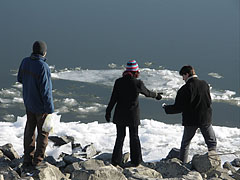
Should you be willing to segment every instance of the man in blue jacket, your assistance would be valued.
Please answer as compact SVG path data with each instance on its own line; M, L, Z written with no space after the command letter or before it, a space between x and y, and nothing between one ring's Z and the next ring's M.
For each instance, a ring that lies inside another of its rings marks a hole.
M42 131L42 127L44 122L47 115L53 113L54 109L52 93L52 88L51 75L50 70L45 58L47 51L47 46L45 42L41 41L36 41L33 45L33 51L30 57L27 57L22 60L18 73L17 79L23 86L23 98L27 116L27 120L24 132L24 154L23 167L33 166L39 165L44 158L46 147L48 143L48 137L49 133ZM35 146L35 130L37 126L38 133L36 141L36 149Z

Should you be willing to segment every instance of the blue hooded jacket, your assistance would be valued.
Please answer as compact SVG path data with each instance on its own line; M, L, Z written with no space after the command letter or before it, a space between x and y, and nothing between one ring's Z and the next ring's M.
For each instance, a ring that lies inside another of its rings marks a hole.
M23 87L23 98L25 106L27 111L29 111L33 113L49 113L47 114L53 113L54 109L52 93L52 89L51 74L48 64L45 62L46 58L40 55L36 54L33 54L29 57L27 57L23 59L19 69L17 78L18 82L22 83Z

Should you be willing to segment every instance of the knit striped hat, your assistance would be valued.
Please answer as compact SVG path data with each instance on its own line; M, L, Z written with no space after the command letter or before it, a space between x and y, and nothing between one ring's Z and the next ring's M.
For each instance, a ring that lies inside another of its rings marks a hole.
M126 71L139 71L139 67L136 61L135 60L132 60L128 61L126 68Z

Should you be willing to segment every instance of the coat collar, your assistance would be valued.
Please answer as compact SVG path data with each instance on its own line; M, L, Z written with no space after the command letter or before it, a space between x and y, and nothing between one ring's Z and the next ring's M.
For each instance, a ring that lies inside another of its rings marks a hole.
M186 81L186 84L190 79L194 78L197 78L199 76L195 75L193 75L189 77Z
M43 60L44 62L48 59L47 58L41 55L37 54L31 54L30 58L33 60Z

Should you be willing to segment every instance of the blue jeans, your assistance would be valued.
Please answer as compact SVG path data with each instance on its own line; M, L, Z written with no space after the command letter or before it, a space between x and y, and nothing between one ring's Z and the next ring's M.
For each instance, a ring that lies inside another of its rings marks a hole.
M198 127L194 126L184 126L184 131L181 144L180 153L180 159L183 163L187 163L188 158L188 154L190 143L195 134L197 129L200 128L200 129L208 148L208 151L215 150L216 150L216 147L217 143L214 131L211 124L207 126L202 126Z

